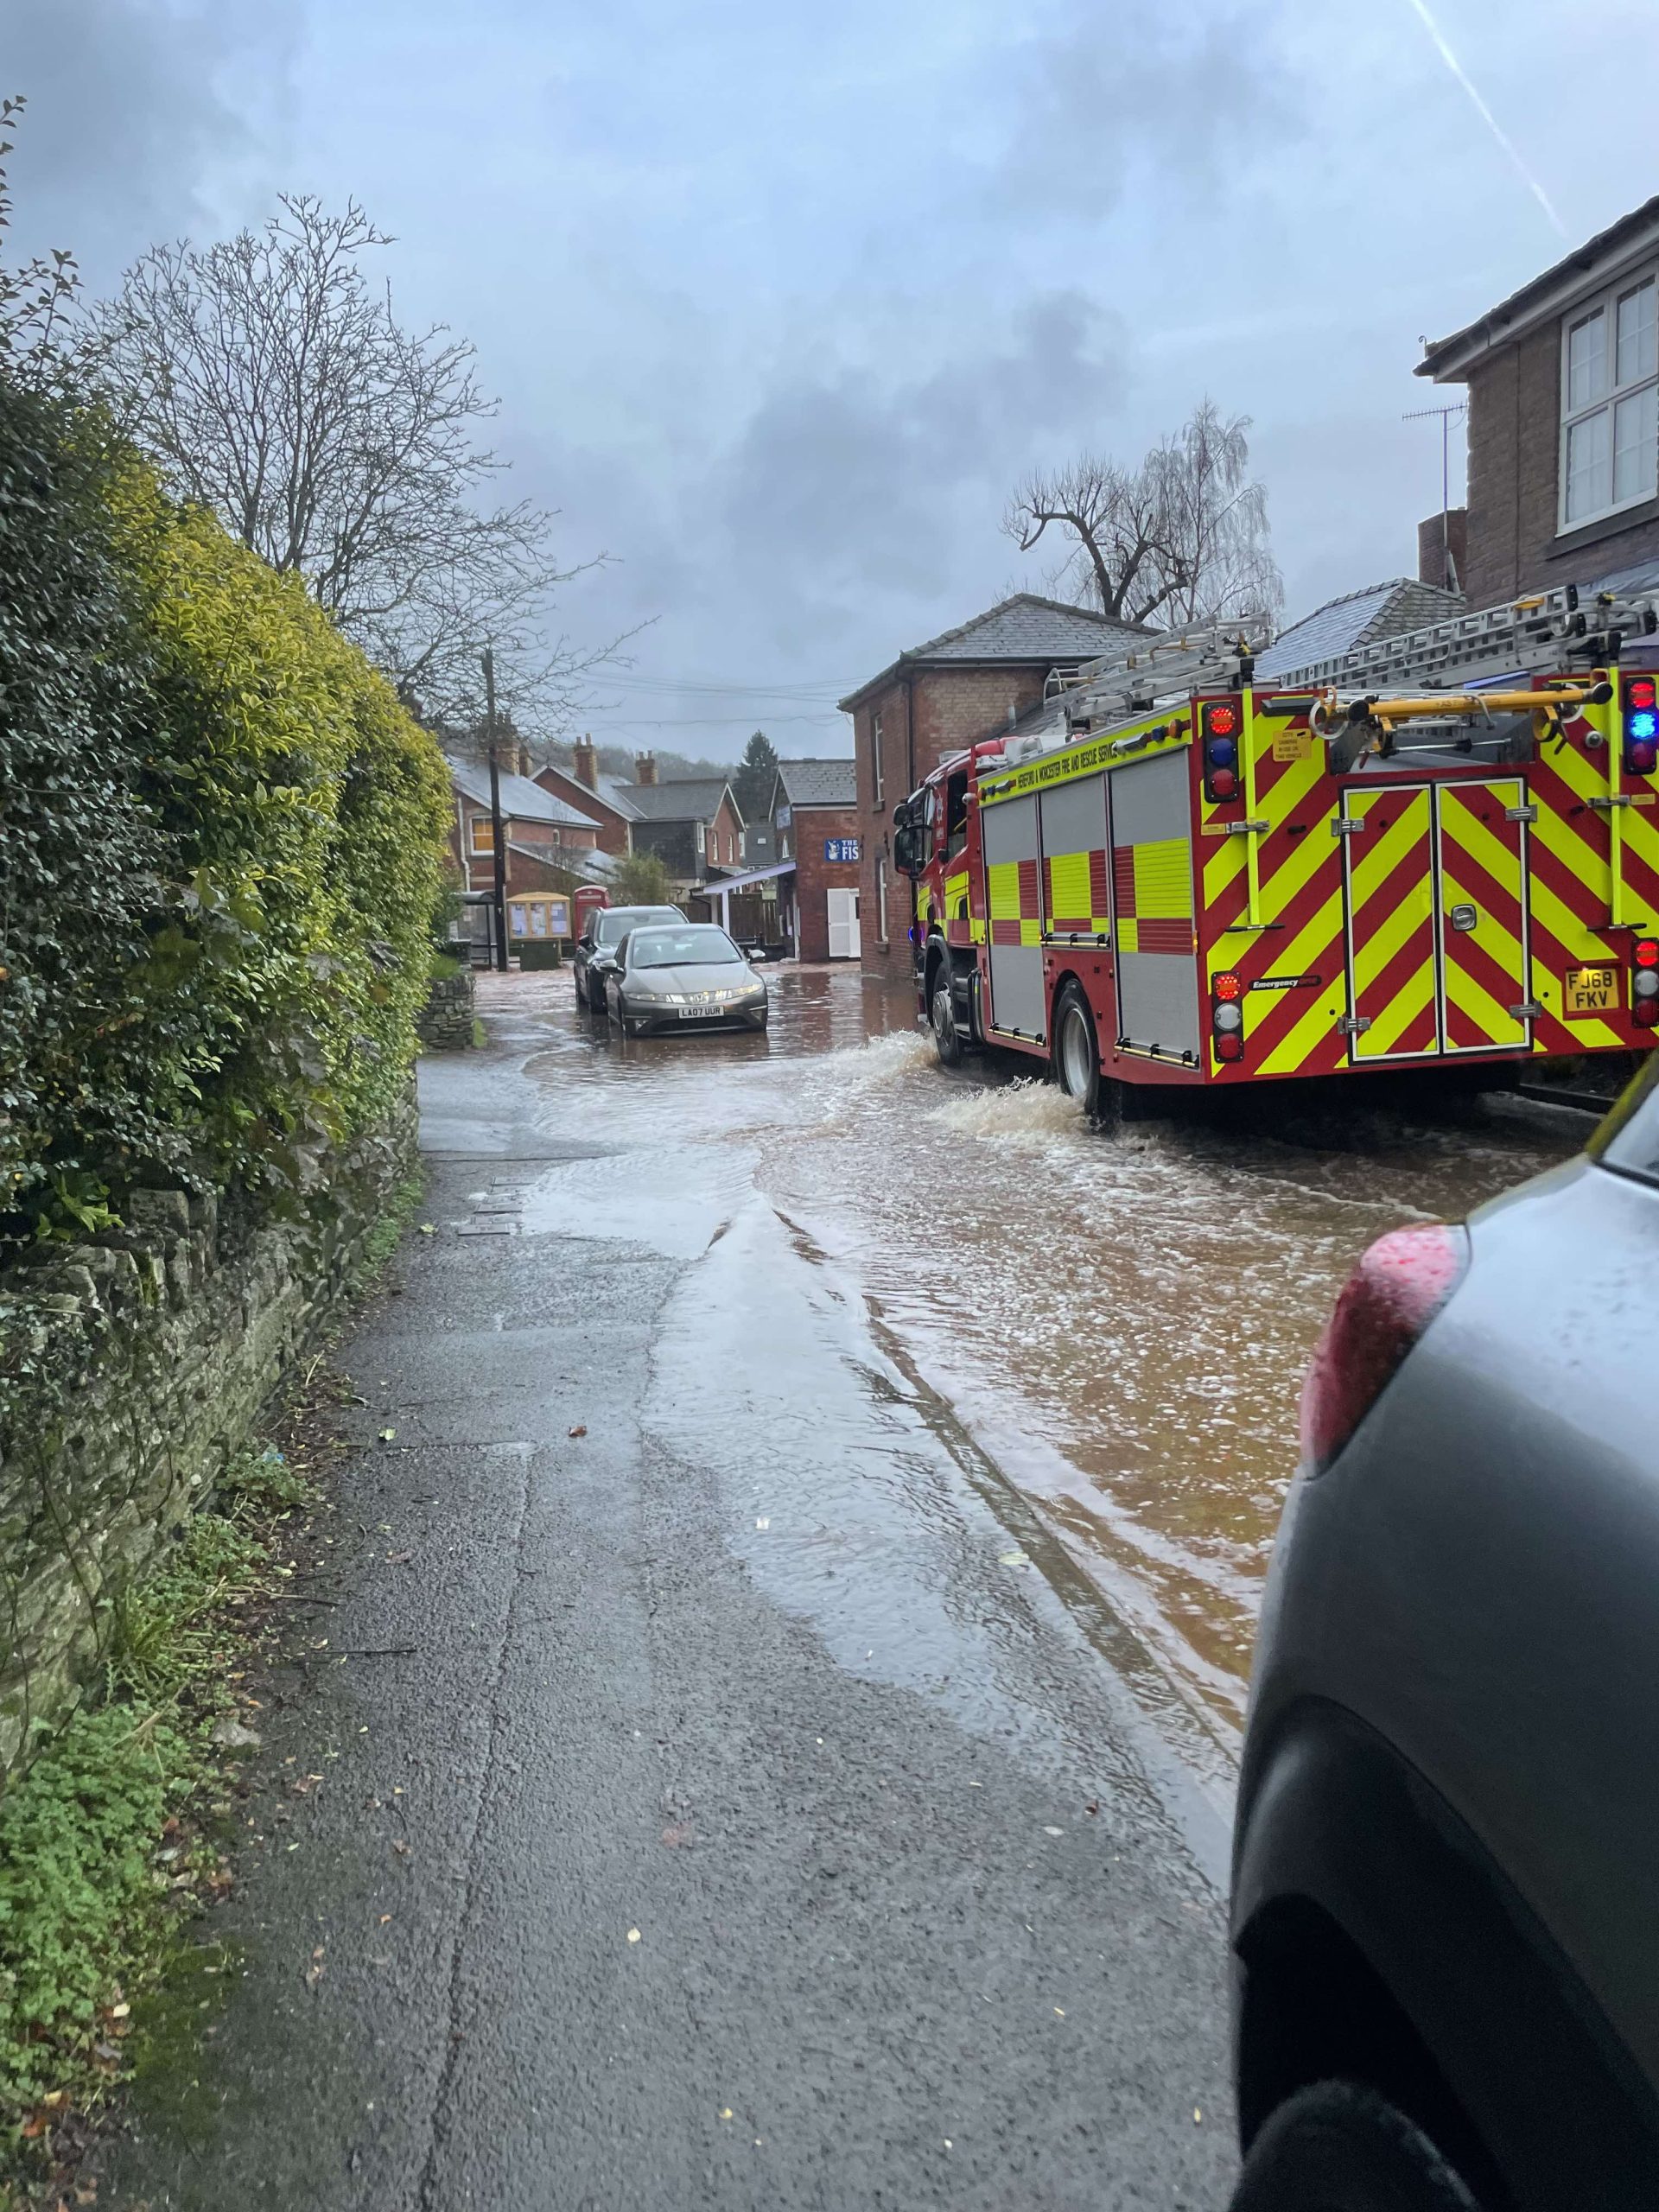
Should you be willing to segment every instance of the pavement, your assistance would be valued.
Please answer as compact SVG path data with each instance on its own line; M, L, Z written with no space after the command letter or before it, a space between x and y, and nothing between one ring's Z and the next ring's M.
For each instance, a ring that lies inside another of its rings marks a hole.
M677 1142L671 1103L570 1135L537 1072L547 1018L529 994L498 1003L488 1051L423 1064L431 1236L412 1234L340 1357L359 1397L327 1561L303 1586L320 1602L299 1637L305 1688L269 1712L234 1901L216 1914L198 2003L210 2040L151 2064L137 2096L137 2135L102 2177L105 2205L394 2212L557 2207L557 2212L877 2212L877 2208L1220 2208L1235 2166L1224 2054L1224 1821L1164 1746L1103 1629L1058 1589L1039 1548L929 1394L888 1357L811 1245L722 1155L705 1187L569 1224L584 1188L650 1190L658 1147Z

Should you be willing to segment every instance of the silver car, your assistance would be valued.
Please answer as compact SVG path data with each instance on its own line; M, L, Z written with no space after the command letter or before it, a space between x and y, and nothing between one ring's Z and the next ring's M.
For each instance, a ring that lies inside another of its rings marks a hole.
M606 977L613 967L616 949L632 929L651 923L677 923L685 919L679 908L670 906L622 906L590 909L572 954L576 1003L596 1015L606 1013Z
M1659 2204L1659 1061L1650 1061L1581 1157L1483 1208L1465 1228L1414 1226L1386 1236L1363 1257L1327 1324L1303 1390L1303 1459L1276 1543L1258 1648L1236 1829L1232 1916L1236 2086L1245 2164L1234 2212L1603 2212Z
M678 927L635 927L616 949L616 964L606 976L607 1011L630 1038L663 1030L677 1031L722 1027L765 1032L770 1014L767 988L724 930L715 925L683 923Z

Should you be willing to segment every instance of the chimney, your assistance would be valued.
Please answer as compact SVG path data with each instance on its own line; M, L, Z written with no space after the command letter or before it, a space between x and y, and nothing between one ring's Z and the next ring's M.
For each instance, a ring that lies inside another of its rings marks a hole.
M517 747L516 760L516 772L521 777L529 778L532 772L530 750L526 745L521 743Z
M575 779L591 791L597 791L597 764L596 751L590 735L585 735L573 744L573 772Z
M658 783L658 769L653 753L645 753L636 756L635 767L636 772L635 779L642 786L655 786Z
M1420 582L1462 592L1466 569L1467 509L1462 506L1427 518L1418 525L1418 576Z

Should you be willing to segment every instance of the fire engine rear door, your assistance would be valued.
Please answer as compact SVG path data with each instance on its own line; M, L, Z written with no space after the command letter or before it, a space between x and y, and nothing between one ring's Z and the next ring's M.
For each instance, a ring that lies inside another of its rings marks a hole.
M1429 787L1383 785L1371 790L1347 790L1338 826L1343 835L1351 1061L1357 1064L1431 1056L1439 1052L1439 986L1433 857L1433 802Z
M1037 798L1033 796L984 805L980 815L986 881L990 992L989 1027L994 1030L1041 1042L1046 1034L1039 899L1039 860Z
M1524 1047L1530 1041L1530 1020L1525 1007L1529 966L1525 785L1520 778L1443 785L1436 791L1443 1039L1446 1054Z
M1194 925L1189 755L1173 750L1112 770L1110 799L1114 939L1120 1041L1128 1048L1196 1060L1201 1046Z

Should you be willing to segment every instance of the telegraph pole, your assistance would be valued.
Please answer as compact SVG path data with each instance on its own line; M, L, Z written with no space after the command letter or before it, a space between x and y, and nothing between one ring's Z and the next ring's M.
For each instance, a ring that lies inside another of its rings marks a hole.
M486 647L482 658L486 706L486 738L489 772L491 817L493 830L494 965L499 971L506 972L509 967L506 922L505 883L506 864L505 827L501 812L497 736L495 680L493 648Z

